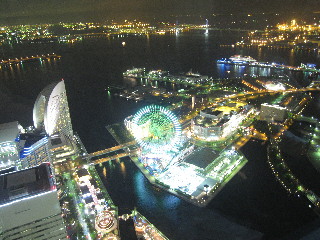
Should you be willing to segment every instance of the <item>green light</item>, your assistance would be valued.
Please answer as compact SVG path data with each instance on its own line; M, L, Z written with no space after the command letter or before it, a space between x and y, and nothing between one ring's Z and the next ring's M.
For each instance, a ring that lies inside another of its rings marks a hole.
M170 140L174 135L175 132L173 123L172 123L170 118L166 115L161 112L150 112L146 114L138 121L138 125L143 127L147 132L148 130L148 135L143 139L146 141L154 143L159 144L170 141Z

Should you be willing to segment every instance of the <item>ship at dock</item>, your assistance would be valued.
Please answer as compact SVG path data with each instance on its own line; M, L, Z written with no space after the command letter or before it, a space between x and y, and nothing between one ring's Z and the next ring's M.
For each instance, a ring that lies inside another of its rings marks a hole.
M301 63L301 65L299 66L291 66L285 65L281 63L269 62L260 62L249 56L234 55L229 58L224 58L217 60L217 64L241 65L252 67L265 68L284 70L294 71L307 72L316 74L320 73L320 69L316 69L316 64L312 63L305 63L307 64Z
M250 56L234 55L235 56L231 56L228 60L227 58L223 58L219 60L217 60L217 63L226 64L244 65L247 65L258 61Z

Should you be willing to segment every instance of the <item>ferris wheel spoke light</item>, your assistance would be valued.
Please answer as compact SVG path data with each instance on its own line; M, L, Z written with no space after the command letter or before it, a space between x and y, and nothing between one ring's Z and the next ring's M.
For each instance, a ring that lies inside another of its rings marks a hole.
M144 148L148 149L152 149L156 151L161 150L169 150L175 147L180 141L181 135L181 127L179 122L176 116L172 112L165 108L161 106L155 105L151 105L143 108L134 115L133 120L134 125L133 134L138 143Z

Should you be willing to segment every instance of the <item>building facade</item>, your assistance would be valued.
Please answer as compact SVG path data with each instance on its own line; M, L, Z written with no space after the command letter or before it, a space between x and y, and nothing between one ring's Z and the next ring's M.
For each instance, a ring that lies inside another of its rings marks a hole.
M44 162L51 162L51 160L48 142L48 137L43 137L43 138L36 142L30 146L24 148L20 155L20 160L22 169L33 167L38 165Z
M242 107L237 109L237 111L229 110L227 114L221 111L213 109L205 109L205 111L200 111L199 115L192 119L191 124L191 129L195 138L195 139L199 139L205 141L213 141L220 140L229 136L235 132L239 129L240 124L246 120L250 116L255 112L254 108L250 105L245 105ZM233 107L229 109L233 109Z
M273 105L265 103L263 104L261 104L260 117L261 120L264 120L269 122L276 121L284 121L287 117L288 112L287 108L279 106L280 105Z
M8 240L15 239L48 239L52 240L65 239L67 235L61 215L61 211L56 188L49 163L44 163L39 166L15 172L0 175L0 239L4 239Z
M224 125L227 120L227 116L224 116L222 111L216 111L212 109L208 108L209 109L202 110L199 115L192 119L191 123L191 127L193 132L193 135L197 138L208 141L218 140L222 135L223 133L223 129Z

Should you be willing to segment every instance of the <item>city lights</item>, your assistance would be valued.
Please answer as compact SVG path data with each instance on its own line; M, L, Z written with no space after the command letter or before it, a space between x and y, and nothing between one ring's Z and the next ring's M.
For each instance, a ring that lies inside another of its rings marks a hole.
M314 227L320 215L320 133L320 7L315 1L250 1L194 1L126 1L69 0L59 4L49 1L29 0L27 6L21 1L4 1L0 19L0 239L67 239L110 240L131 239L154 240L185 239L286 239L318 235Z

